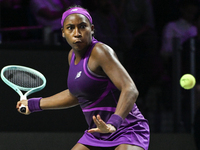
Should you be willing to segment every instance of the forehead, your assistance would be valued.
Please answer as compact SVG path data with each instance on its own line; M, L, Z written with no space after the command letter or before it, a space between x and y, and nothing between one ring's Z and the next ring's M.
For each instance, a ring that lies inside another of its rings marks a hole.
M87 17L81 14L78 14L74 13L76 14L71 14L65 18L64 24L73 23L81 23L82 22L89 23L89 21Z

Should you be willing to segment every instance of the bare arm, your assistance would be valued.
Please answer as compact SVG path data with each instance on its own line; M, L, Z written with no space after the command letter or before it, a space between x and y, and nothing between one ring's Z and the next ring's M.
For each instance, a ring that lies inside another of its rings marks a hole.
M40 101L40 107L42 110L55 109L62 109L71 107L75 106L79 104L78 101L78 99L72 95L68 89L66 90L65 90L59 93L52 96L46 98L42 98ZM26 106L26 111L25 113L21 113L27 115L31 113L28 107L28 100L20 100L22 101L18 101L16 107L20 113L19 109L22 104L25 106Z
M109 47L103 44L97 44L92 52L89 62L89 68L94 72L101 75L107 75L111 80L114 84L121 92L116 109L115 113L113 114L120 116L123 120L127 116L133 107L135 103L139 93L133 81L127 72L121 64L113 50ZM96 115L98 116L93 116L94 123L98 126L87 131L90 133L96 132L105 133L111 133L116 131L116 127L115 127L111 124L107 124L101 119L100 115Z
M78 99L70 93L69 89L68 89L66 90L65 90L59 93L49 97L41 99L40 104L41 109L45 110L46 109L59 109L71 107L78 105ZM70 64L72 54L72 50L71 49L68 55L68 63Z
M52 96L46 98L42 98L40 101L40 107L42 110L53 109L60 109L67 108L75 106L79 104L78 101L78 99L70 93L69 89L68 89L66 90L65 90ZM19 108L22 104L26 106L27 110L25 114L30 114L30 112L28 108L28 100L21 100L23 101L18 101L17 105L16 106L16 107L20 113ZM68 56L69 62L70 62L72 52L71 50Z
M99 67L103 69L102 70L111 80L114 84L121 92L118 102L117 107L115 113L116 114L120 116L124 119L126 117L133 107L134 103L135 103L139 93L133 81L125 69L121 64L117 58L113 50L109 47L103 44L98 44L98 46L96 46L91 55L91 60L89 63L89 68L91 65L91 68L89 69L99 68L95 66L101 66ZM97 70L92 70L95 71Z
M42 98L40 102L40 106L42 110L53 109L60 109L72 107L78 105L78 101L77 98L72 95L68 89L52 96L46 98Z

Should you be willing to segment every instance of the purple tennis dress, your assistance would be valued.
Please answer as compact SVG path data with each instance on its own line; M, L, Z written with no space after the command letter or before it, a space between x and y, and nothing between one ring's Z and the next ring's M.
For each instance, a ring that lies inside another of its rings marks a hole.
M111 115L115 112L117 103L120 95L120 92L111 81L108 77L99 76L90 71L87 64L92 50L95 45L98 41L93 38L92 42L85 55L77 65L74 64L75 56L73 52L69 70L68 79L68 87L70 91L73 95L77 97L83 112L88 125L89 129L97 127L93 121L92 116L99 114L104 121L107 122ZM149 145L150 134L148 122L143 116L135 103L133 108L123 122L116 132L112 133L88 133L87 130L85 132L78 142L82 144L87 145L99 147L111 147L116 146L122 144L127 144L136 145L141 147L147 150Z

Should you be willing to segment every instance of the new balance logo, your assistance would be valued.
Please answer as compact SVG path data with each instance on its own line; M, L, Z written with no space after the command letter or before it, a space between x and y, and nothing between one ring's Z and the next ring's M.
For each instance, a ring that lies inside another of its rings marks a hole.
M77 9L72 9L71 12L79 10Z
M79 78L81 75L82 71L79 71L76 76L75 79Z

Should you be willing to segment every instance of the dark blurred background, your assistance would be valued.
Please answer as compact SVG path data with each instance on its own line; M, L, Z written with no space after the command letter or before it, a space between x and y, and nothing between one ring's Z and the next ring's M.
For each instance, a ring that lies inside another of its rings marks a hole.
M89 10L95 26L95 38L107 44L113 48L117 54L121 62L127 70L133 79L140 93L137 104L144 116L148 119L151 131L151 140L149 149L153 150L162 149L187 150L200 149L200 102L199 68L200 26L200 7L199 0L107 0L4 0L0 0L0 68L12 64L28 66L41 72L47 77L47 86L41 91L33 94L28 97L46 97L57 93L67 88L68 61L68 54L70 47L61 35L61 27L60 22L62 14L68 7L75 4L80 5ZM0 80L0 149L49 149L70 149L76 142L87 128L86 122L79 106L63 110L52 110L35 113L28 116L22 115L15 109L16 103L19 99L18 94ZM180 87L179 80L182 75L188 73L195 76L197 82L194 88L190 90L186 90Z

